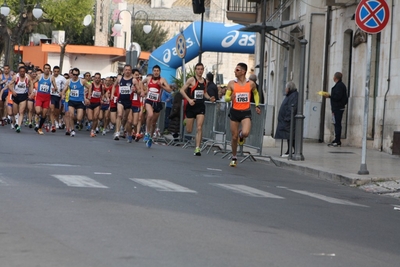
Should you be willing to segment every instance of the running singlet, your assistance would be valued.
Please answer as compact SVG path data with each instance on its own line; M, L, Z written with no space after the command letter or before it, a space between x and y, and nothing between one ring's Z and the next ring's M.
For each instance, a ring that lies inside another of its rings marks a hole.
M105 87L104 90L103 103L104 105L108 105L110 103L109 99L111 99L113 99L111 95L112 90L112 86L108 86L110 87ZM107 100L106 96L108 92L109 100L108 98Z
M121 77L121 79L119 83L119 101L123 102L127 102L131 101L130 96L132 92L133 78L132 78L125 80L124 77Z
M151 78L148 84L148 91L147 98L145 99L155 102L160 102L161 100L161 87L158 81L154 82L153 81ZM161 78L160 76L159 79Z
M234 91L234 97L232 101L232 108L236 110L246 110L250 109L250 104L251 88L249 80L247 80L245 84L243 86L238 83L237 80L235 80L233 93Z
M58 90L54 92L53 91L53 86L51 86L51 92L50 90L51 95L58 96L60 96L60 91L61 93L64 89L66 82L66 80L64 76L58 75L59 76L55 77L55 80L57 87Z
M0 89L1 91L1 89L5 88L4 93L8 93L8 84L12 81L12 77L10 74L8 78L6 78L4 74L2 74L2 78L1 80L5 83L1 84Z
M50 95L51 81L51 76L49 75L47 79L45 79L43 74L42 73L40 80L39 78L38 85L37 94L40 95Z
M20 81L20 77L18 76L15 82L15 86L14 89L17 94L24 94L28 93L28 79L29 78L25 77L24 81Z
M189 95L188 93L189 98L197 100L195 101L195 105L200 104L204 104L204 95L206 91L206 84L205 79L203 83L200 83L195 77L196 83L192 88L189 88Z
M70 80L69 88L70 87L69 101L74 101L83 102L84 100L84 94L85 88L81 81L81 79L78 79L78 80L74 82L75 81Z
M117 84L115 87L114 96L110 96L110 108L116 108L117 106L117 104L116 104L118 100L119 96L119 87Z
M136 90L136 92L132 92L132 106L135 107L140 107L141 105L141 98L139 94L138 95L136 85L134 85Z
M92 93L90 101L92 103L99 103L101 102L102 90L102 86L100 83L99 87L96 87L95 83L92 83Z

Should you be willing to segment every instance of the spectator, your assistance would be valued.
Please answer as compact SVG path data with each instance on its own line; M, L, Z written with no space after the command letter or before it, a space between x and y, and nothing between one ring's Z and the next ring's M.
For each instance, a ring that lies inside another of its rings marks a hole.
M206 76L207 86L207 94L211 97L213 97L214 95L215 100L219 100L220 99L218 95L218 90L217 86L213 81L214 76L213 75L211 72L208 72Z
M173 96L173 103L170 116L169 117L170 120L168 129L174 138L174 139L178 138L180 131L180 124L181 120L180 116L182 103L182 99L183 99L181 94L178 90Z
M282 103L278 115L278 123L275 135L275 139L287 139L288 143L288 148L286 153L280 156L284 157L289 157L290 139L290 133L291 115L292 105L294 105L294 114L298 113L297 112L297 108L298 94L296 86L293 82L287 82L285 90L286 96ZM295 141L294 139L292 145L294 147ZM293 134L295 131L295 127L293 127ZM294 153L294 148L293 152Z
M165 113L164 124L164 128L163 130L164 134L168 134L168 129L170 120L169 117L170 114L172 109L172 101L173 103L172 91L171 93L166 91L167 90L163 90L162 93L161 97L161 101L165 103ZM176 86L173 84L170 85L170 86L173 91L175 90Z

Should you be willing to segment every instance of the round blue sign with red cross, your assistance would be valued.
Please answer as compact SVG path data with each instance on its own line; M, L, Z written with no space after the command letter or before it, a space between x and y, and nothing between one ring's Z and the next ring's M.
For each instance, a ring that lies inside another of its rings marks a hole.
M381 31L385 28L389 20L390 12L389 7L385 0L362 0L358 5L356 10L355 17L355 21L357 26L362 30L368 33L373 34L379 33Z

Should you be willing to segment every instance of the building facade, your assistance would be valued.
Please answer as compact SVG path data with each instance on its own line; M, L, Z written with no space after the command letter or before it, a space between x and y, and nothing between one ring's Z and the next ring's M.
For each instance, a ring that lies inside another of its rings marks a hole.
M267 103L274 113L270 129L275 128L276 115L284 97L283 92L286 82L293 81L299 86L301 65L305 65L304 87L305 137L326 142L332 141L334 137L330 101L318 96L318 91L330 91L334 84L332 79L335 72L343 72L343 81L347 86L349 99L342 123L342 143L351 146L361 147L364 123L364 108L367 79L367 35L356 26L354 18L359 0L350 1L343 0L228 0L227 16L239 23L261 23L261 18L264 12L267 22L295 20L299 23L280 29L267 32L265 42L265 51L260 51L260 33L258 37L256 53L256 65L260 64L260 56L263 52L265 57L264 72L265 90L267 94ZM400 20L398 13L400 6L396 5L394 0L387 0L390 10L389 24L379 33L372 35L371 72L368 94L369 100L368 110L367 147L391 153L399 146L394 137L400 126L400 119L398 115L400 91L396 88L400 82L399 74L395 71L400 63L400 51L394 46L399 38L397 30ZM256 6L256 11L250 22L243 22L239 18L249 17L248 5ZM301 47L300 40L307 40L305 59L301 58ZM267 134L273 135L274 130L270 130ZM243 13L238 17L235 13ZM228 6L234 4L235 8Z

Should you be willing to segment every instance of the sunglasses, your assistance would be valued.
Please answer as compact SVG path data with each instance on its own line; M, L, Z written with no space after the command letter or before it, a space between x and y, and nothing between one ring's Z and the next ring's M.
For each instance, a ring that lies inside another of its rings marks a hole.
M237 68L234 70L237 72L241 71L241 69Z
M73 76L78 76L80 74L72 73Z

